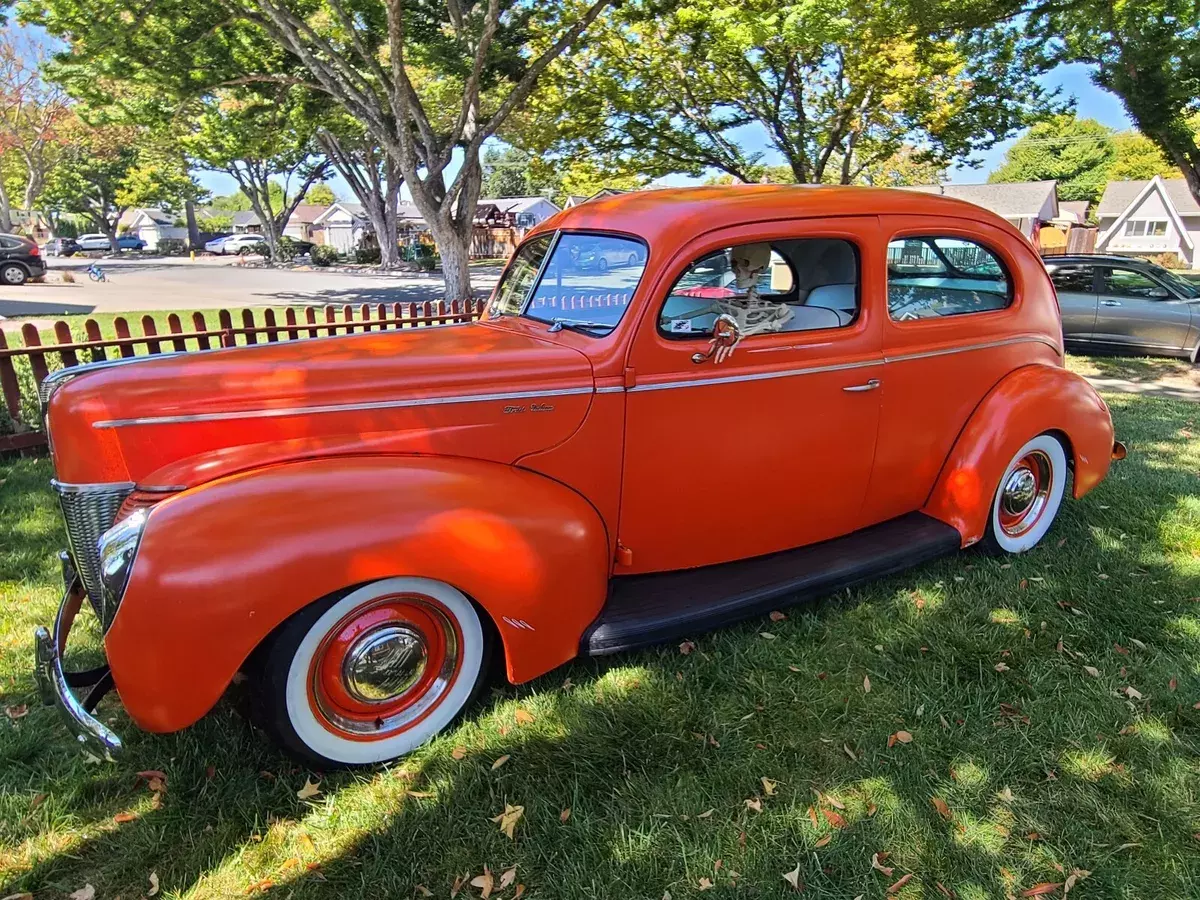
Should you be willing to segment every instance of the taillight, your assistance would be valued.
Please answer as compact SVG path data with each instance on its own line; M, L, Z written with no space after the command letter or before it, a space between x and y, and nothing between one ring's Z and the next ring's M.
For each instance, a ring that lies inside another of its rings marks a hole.
M40 249L36 243L33 243L29 251L29 256L35 257L40 255Z

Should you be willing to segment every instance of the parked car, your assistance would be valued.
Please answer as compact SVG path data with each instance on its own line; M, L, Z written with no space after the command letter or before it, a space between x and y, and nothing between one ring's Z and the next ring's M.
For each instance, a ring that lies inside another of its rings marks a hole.
M262 235L244 233L231 235L209 241L205 245L205 250L220 255L239 254L249 252L266 252L266 245Z
M576 269L583 270L594 269L604 273L610 268L625 266L631 267L640 266L644 262L643 247L614 247L601 240L595 240L580 244L574 248L573 264Z
M61 237L52 239L45 244L43 251L47 256L64 257L69 257L80 250L78 243L72 238Z
M146 242L138 236L130 234L125 234L118 237L118 246L120 250L129 250L140 251L146 248Z
M1196 362L1200 356L1200 285L1146 260L1121 256L1080 255L1047 257L1046 265L1057 291L1065 341L1069 346L1080 349L1180 357Z
M30 238L18 235L2 234L0 238L0 284L15 286L23 285L27 280L44 276L46 269L45 261L36 242Z
M76 240L79 249L83 251L107 251L111 249L111 244L107 235L100 233L88 233L79 236Z
M755 186L654 191L581 204L534 228L510 260L481 321L104 362L55 372L42 382L55 479L69 539L62 606L53 630L38 631L37 672L44 696L63 709L79 741L96 753L118 751L120 739L90 712L106 683L77 701L62 665L72 619L86 599L98 614L112 679L134 724L157 733L186 728L210 710L240 670L247 676L253 715L284 749L317 766L375 763L407 753L449 725L484 682L490 652L502 654L510 681L524 683L579 655L608 655L694 634L978 544L995 553L1022 553L1044 541L1069 487L1076 499L1093 490L1122 455L1106 405L1084 379L1065 369L1055 292L1040 260L1018 230L976 206L931 194L863 188ZM732 270L735 296L693 297L687 289L719 268ZM604 258L643 260L600 276L575 268L584 247ZM764 291L759 279L776 255L786 271Z

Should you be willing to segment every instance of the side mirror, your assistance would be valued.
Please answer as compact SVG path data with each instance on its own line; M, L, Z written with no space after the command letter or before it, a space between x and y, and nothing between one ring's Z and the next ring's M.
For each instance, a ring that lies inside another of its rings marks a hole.
M741 338L741 329L736 319L728 314L722 314L716 317L713 326L713 335L708 350L693 354L692 359L693 363L700 364L715 356L717 364L721 362L732 353L733 349Z

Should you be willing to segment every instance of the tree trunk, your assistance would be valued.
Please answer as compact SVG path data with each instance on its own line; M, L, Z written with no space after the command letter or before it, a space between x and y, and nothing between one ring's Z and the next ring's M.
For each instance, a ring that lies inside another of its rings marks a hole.
M188 233L188 245L189 249L194 250L200 249L200 237L195 214L195 206L193 201L189 199L185 201L185 214Z
M469 237L464 238L457 229L452 226L438 224L431 229L441 260L445 291L444 299L448 301L472 299L469 264Z
M13 229L12 224L10 201L6 190L0 178L0 232L7 233L11 233Z
M109 238L111 252L119 255L120 249L118 242L118 217L109 222L105 222L105 232Z

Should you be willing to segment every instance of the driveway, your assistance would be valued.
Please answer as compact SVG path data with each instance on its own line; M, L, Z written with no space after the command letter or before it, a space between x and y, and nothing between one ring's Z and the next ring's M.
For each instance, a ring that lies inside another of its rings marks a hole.
M103 283L89 281L86 271L92 259L50 258L47 283L18 287L0 286L0 318L36 317L136 311L229 308L264 306L380 303L433 301L442 298L441 274L399 273L391 275L299 269L274 269L252 264L238 265L236 259L200 258L193 262L186 258L163 258L99 259L108 280ZM487 296L499 276L498 268L472 269L472 283L478 295ZM61 283L61 273L70 271L76 283Z

